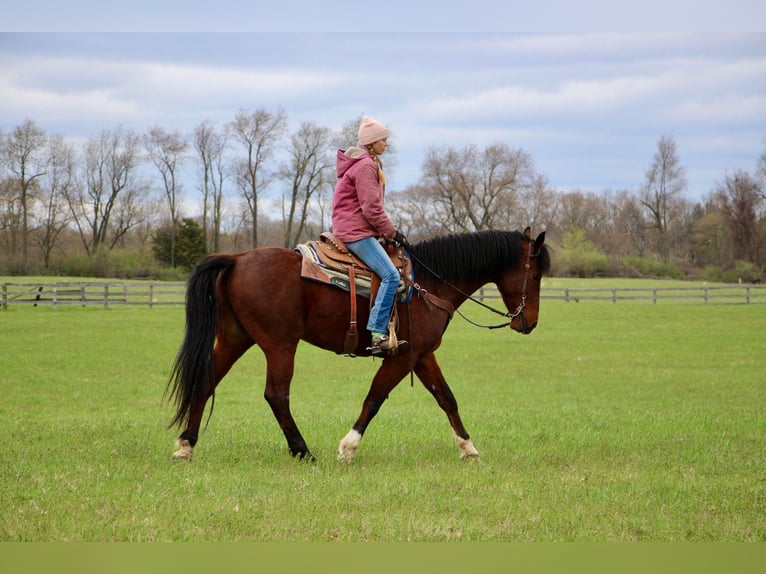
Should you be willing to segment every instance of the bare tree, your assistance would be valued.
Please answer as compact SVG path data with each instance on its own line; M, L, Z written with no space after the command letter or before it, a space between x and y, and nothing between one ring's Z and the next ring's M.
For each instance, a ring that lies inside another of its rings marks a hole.
M600 249L609 256L617 258L630 254L634 248L634 244L641 243L641 238L645 228L640 206L634 193L628 190L606 190L597 196L599 204L594 204L594 209L599 209L599 214L594 220L593 239Z
M30 236L29 231L30 212L35 192L38 187L37 179L44 175L45 165L45 150L48 140L46 133L32 120L27 119L4 138L0 145L1 161L9 171L11 176L15 181L16 194L20 215L20 235L22 252L21 265L22 274L27 271L29 263L28 245Z
M516 219L517 205L521 192L530 190L535 184L537 177L531 157L521 149L513 149L504 144L494 144L480 151L475 145L468 145L462 151L451 148L441 149L429 148L422 170L422 184L427 196L426 200L433 202L437 217L448 223L452 231L469 231L496 228L507 228L510 222Z
M519 188L519 200L517 204L517 209L514 214L509 214L509 219L505 224L505 229L512 229L517 226L521 229L527 226L540 230L549 228L555 222L557 211L556 195L546 176L539 174L533 174L529 182Z
M239 162L237 172L237 181L251 216L252 232L251 247L258 247L258 204L259 196L269 185L272 175L266 169L267 163L272 157L275 145L283 135L287 127L287 114L280 108L273 112L260 108L253 112L240 111L236 115L234 121L229 124L230 129L235 139L243 145L245 149L246 157Z
M715 205L715 201L710 201L703 207L699 207L700 213L695 222L694 230L689 244L691 260L697 266L704 267L713 265L721 267L723 262L729 259L729 247L730 243L728 226L724 216L719 207Z
M17 266L16 260L20 241L21 217L20 201L17 195L17 187L15 179L5 178L0 181L0 262L13 268Z
M145 191L134 180L134 171L139 164L139 151L140 139L134 132L120 127L104 131L87 141L84 148L84 160L81 183L66 196L84 247L88 255L93 256L102 249L112 249L127 231L141 221L138 200Z
M726 177L723 183L718 184L713 193L713 199L719 207L727 224L733 244L734 258L748 261L756 265L761 265L760 251L766 238L760 236L759 229L759 224L764 216L764 207L765 201L762 187L757 180L746 171L740 170L731 175Z
M361 114L355 118L348 121L342 125L340 129L332 138L332 145L337 148L344 150L352 146L358 146L358 129L363 116Z
M306 226L312 200L320 196L327 187L331 187L334 180L333 176L334 160L330 152L330 130L312 123L303 123L298 131L291 136L287 151L289 158L280 171L281 178L288 183L288 189L283 199L283 214L285 226L284 239L284 247L291 247L299 242Z
M604 202L602 198L595 193L576 190L571 192L561 194L559 197L559 212L558 225L565 230L571 227L576 227L583 230L590 236L597 228L601 220L601 216L600 212Z
M144 137L144 146L150 160L158 170L161 176L165 198L169 212L171 225L171 250L170 257L171 267L175 267L176 241L178 223L181 217L179 203L182 191L182 186L178 179L178 170L184 159L184 155L188 147L187 139L178 132L168 132L159 127L153 127Z
M142 255L151 253L152 241L154 234L165 222L165 218L161 216L164 211L164 198L150 194L147 186L142 197L140 213L137 213L137 220L129 235L133 239L138 250Z
M766 200L766 147L759 157L757 161L755 172L755 178L760 189L760 195L762 199Z
M201 169L201 179L200 190L202 194L202 202L203 212L202 216L203 230L208 241L208 250L217 253L220 249L220 237L222 225L223 185L226 178L226 167L224 154L227 146L227 133L218 130L215 125L210 122L203 122L194 129L193 143L197 154L197 159Z
M647 235L647 228L643 214L642 206L639 199L633 194L624 194L622 203L623 204L616 221L617 226L630 240L633 248L639 257L644 257L647 253L649 241Z
M54 136L49 139L47 166L45 174L40 180L40 219L37 231L37 237L43 256L43 263L46 268L50 268L51 260L51 255L59 237L72 220L72 215L66 204L66 198L71 192L75 185L76 163L74 148L66 142L63 136Z
M416 241L450 232L449 222L441 220L431 202L424 199L428 196L428 189L422 184L410 185L402 191L387 193L386 198L389 213L396 217L395 225L407 236L410 241Z
M686 188L685 169L681 164L679 159L675 140L669 136L662 136L658 142L657 149L652 163L645 173L645 182L640 191L640 201L649 213L649 227L655 229L657 236L657 249L663 261L667 261L670 253L669 229L673 215L676 213L680 196Z

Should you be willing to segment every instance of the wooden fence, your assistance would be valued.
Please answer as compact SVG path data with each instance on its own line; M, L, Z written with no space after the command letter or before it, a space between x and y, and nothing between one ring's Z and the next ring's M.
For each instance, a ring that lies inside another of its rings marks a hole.
M168 305L183 305L185 296L185 283L181 282L174 283L166 282L159 283L145 282L126 283L108 282L68 282L46 283L9 283L0 283L0 302L3 309L10 305L26 305L37 306L41 305L66 306L102 306L106 308L119 305L141 305L150 307Z
M148 306L183 305L185 300L185 282L172 283L134 282L125 283L109 282L9 283L0 283L0 302L4 310L8 305L97 306L141 305ZM766 304L766 285L732 285L728 286L707 286L639 288L543 288L541 295L543 300L558 300L568 302L594 301L614 303L632 301L644 301L654 303L672 301L685 303L724 304ZM500 297L494 287L487 287L478 293L479 298L492 300Z
M632 301L645 301L653 303L672 301L684 303L753 304L766 303L766 286L758 285L727 285L723 286L658 287L622 288L559 288L543 289L540 296L545 300L562 300L566 302L595 301L602 301L614 303Z

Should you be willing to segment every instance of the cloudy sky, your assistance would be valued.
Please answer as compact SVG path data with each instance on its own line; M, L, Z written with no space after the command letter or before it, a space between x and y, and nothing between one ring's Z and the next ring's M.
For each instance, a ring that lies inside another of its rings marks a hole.
M336 130L363 112L389 125L397 152L397 167L389 177L391 189L401 189L417 181L426 150L434 146L488 145L499 141L528 152L555 189L596 191L638 188L662 135L673 136L687 174L689 199L699 199L734 169L753 170L766 145L766 33L714 32L658 33L624 32L615 33L393 32L119 33L75 32L0 33L0 130L7 132L28 117L47 131L79 140L121 124L141 132L154 125L187 133L204 120L227 123L239 109L282 108L288 113L291 131L307 120Z

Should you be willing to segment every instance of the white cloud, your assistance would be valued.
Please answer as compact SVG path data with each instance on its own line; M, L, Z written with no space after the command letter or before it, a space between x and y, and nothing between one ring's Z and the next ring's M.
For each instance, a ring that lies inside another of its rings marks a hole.
M231 68L216 66L101 60L97 57L80 59L76 58L37 57L26 59L6 57L0 61L0 105L4 117L32 117L41 123L84 120L88 123L98 120L107 125L119 123L165 121L172 123L185 115L202 121L201 112L219 113L230 119L239 108L288 106L310 94L320 94L333 90L340 77L302 71Z
M762 150L766 133L766 35L591 34L587 35L430 34L358 35L243 35L234 37L201 35L40 36L20 38L0 34L0 130L9 130L29 116L50 132L81 137L121 123L139 130L153 124L186 132L203 120L229 121L239 109L283 106L295 128L300 121L312 121L335 128L364 112L390 124L399 153L396 184L407 185L416 177L426 146L480 144L503 141L531 152L540 169L548 173L554 186L559 181L607 187L642 175L640 166L649 162L659 136L674 135L690 172L706 169L748 168ZM379 48L371 52L369 41Z
M106 121L113 123L132 118L140 112L141 106L140 102L128 99L120 99L109 87L103 87L59 88L35 82L20 83L15 81L11 74L0 70L0 107L3 111L4 123L17 123L26 118L31 118L42 124L68 123L69 118Z

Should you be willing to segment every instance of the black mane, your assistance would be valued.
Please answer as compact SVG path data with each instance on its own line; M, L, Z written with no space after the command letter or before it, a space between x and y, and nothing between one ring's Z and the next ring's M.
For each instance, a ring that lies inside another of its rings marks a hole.
M412 245L413 265L416 274L435 273L441 278L447 280L456 280L480 277L490 277L518 264L521 256L526 254L527 239L521 231L485 230L471 233L453 234L434 238ZM548 273L550 266L550 259L547 246L543 245L539 255L540 259L539 264L543 273Z

